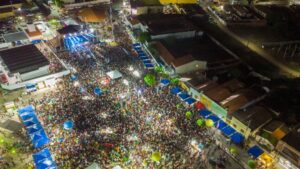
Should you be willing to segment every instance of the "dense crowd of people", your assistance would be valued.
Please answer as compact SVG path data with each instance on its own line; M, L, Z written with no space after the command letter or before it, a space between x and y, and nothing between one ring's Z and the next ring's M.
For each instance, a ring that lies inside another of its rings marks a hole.
M189 168L198 162L195 157L199 157L199 152L194 153L190 142L194 139L205 145L210 142L207 130L196 125L195 119L187 119L185 115L186 111L196 112L193 107L186 106L178 97L170 93L170 87L164 87L158 84L154 87L147 87L143 80L144 73L150 72L156 75L154 71L144 69L138 58L130 55L130 46L120 44L116 46L93 44L86 44L86 50L70 53L61 53L59 57L74 68L78 80L72 81L68 76L58 82L55 91L48 93L41 99L35 100L33 103L37 110L38 115L44 126L51 140L49 147L59 168L84 168L95 162L103 168L111 168L116 165L126 168ZM112 70L117 70L122 73L122 78L108 80L105 73ZM70 130L63 130L63 123L68 120L74 121L74 128ZM150 160L153 152L159 152L161 156L160 162ZM97 86L104 92L100 95L96 95L93 91ZM131 70L138 70L140 76L134 76ZM123 83L126 78L127 83ZM159 81L159 75L156 80Z

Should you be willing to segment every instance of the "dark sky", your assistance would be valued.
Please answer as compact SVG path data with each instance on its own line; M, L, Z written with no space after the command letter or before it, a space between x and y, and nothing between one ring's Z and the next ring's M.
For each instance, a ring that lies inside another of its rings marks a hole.
M0 6L5 5L11 5L9 4L13 3L11 4L20 3L23 1L21 0L0 0Z

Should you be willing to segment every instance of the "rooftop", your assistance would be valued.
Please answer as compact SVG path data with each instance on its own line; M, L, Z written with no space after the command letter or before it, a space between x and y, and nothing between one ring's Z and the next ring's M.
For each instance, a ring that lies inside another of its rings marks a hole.
M18 47L0 51L0 56L10 72L11 73L26 73L37 69L43 66L49 65L49 62L45 57L38 49L36 46L31 44L32 45L26 45Z
M161 6L161 4L159 0L130 0L130 4L132 8L147 6Z
M263 107L259 106L251 106L250 108L236 112L232 115L245 125L250 126L248 127L252 130L255 130L264 124L272 119L272 113L267 109Z
M6 42L11 42L23 40L28 39L26 35L23 31L19 31L21 32L17 32L5 34L3 36Z
M195 26L182 15L174 14L148 14L146 15L140 15L138 18L143 25L147 25L149 33L152 35L157 35L171 33L183 32L197 30L197 27Z
M282 140L290 146L294 148L298 151L300 151L300 146L299 141L300 143L300 128L296 129L287 134Z
M2 6L14 4L18 4L22 3L22 0L1 0L0 2L0 6Z

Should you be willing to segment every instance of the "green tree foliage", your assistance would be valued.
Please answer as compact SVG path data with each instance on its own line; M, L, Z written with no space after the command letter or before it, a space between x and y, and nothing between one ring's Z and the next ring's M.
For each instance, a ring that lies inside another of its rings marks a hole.
M149 33L147 32L141 32L139 36L138 37L138 38L141 43L145 43L146 41L150 41L151 39L151 37Z
M144 78L145 83L149 86L154 86L156 83L156 79L154 75L152 74L147 74Z

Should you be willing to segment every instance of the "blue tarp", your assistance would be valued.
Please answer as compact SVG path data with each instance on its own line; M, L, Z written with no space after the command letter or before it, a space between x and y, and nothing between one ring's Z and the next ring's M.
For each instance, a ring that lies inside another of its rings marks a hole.
M203 109L199 111L200 116L204 117L205 118L206 118L213 113L211 113L211 112L206 109Z
M103 94L102 93L102 90L98 87L97 86L94 90L94 94L99 95Z
M55 169L57 168L51 156L51 154L48 148L46 148L32 155L34 162L35 165L37 169Z
M72 81L74 81L78 80L78 79L77 75L72 74L70 77L71 82Z
M183 100L185 100L191 96L184 92L180 94L179 93L179 97Z
M206 118L209 119L213 120L214 124L218 124L217 123L220 119L220 118L214 115L210 115L210 116Z
M237 144L238 144L244 141L244 136L241 134L237 132L235 133L231 136L231 141Z
M152 64L152 62L148 59L146 59L142 61L144 62L142 63L147 64Z
M170 80L166 79L162 79L161 81L160 79L160 84L164 85L165 86L169 85L170 84Z
M181 92L182 90L178 87L173 87L171 90L172 95L173 94L177 94Z
M224 121L220 120L219 120L216 125L217 128L220 129L224 128L224 127L228 126Z
M45 132L36 115L34 109L32 105L29 105L29 106L19 109L18 111L20 118L22 121L32 142L34 148L39 148L43 146L48 143L50 141Z
M249 149L247 150L249 151L247 151L249 155L253 156L255 158L259 157L262 153L263 154L264 151L259 147L256 145L254 146Z
M228 126L221 129L221 130L223 133L224 134L229 137L230 136L234 133L235 133L235 131L232 127Z
M63 125L63 128L66 130L71 130L72 129L74 125L73 121L69 120L67 121L65 121Z
M145 67L149 69L153 69L154 67L154 65L152 64L145 64Z
M185 100L186 103L190 105L191 105L197 101L193 98L189 98Z

